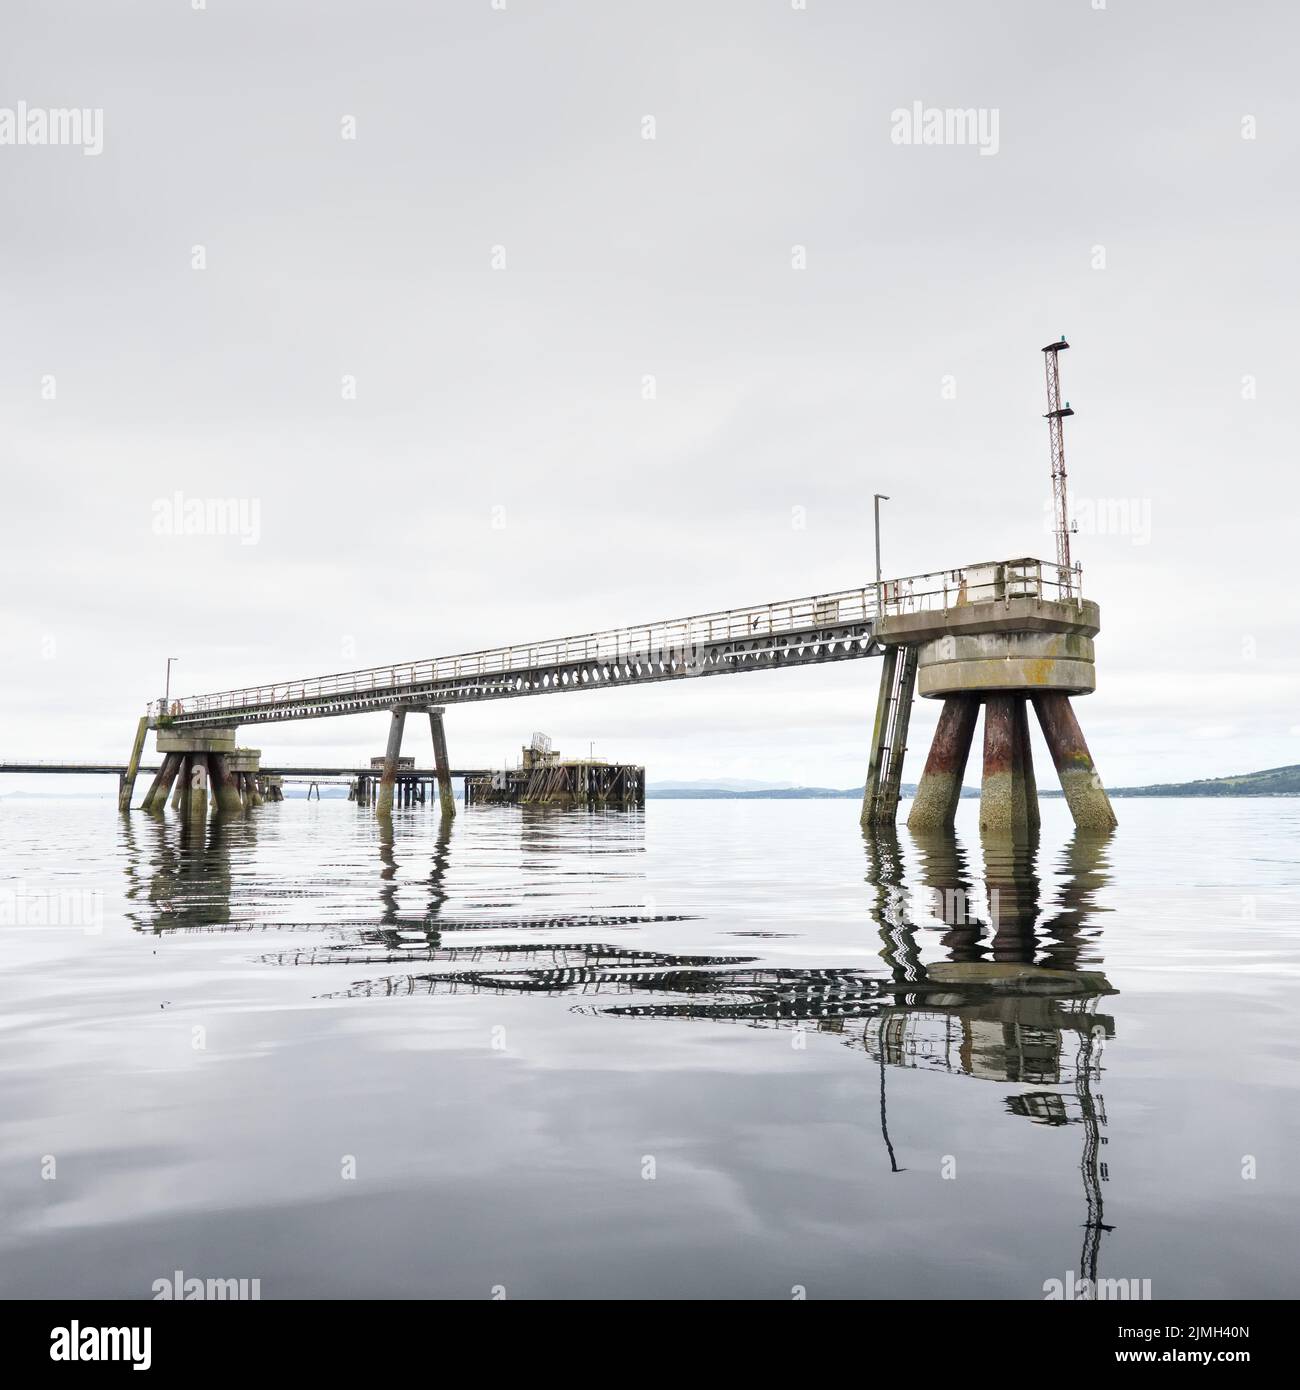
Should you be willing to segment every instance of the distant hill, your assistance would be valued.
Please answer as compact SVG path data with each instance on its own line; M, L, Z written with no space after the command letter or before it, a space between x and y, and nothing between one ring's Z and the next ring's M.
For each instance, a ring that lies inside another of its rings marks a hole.
M1140 787L1112 789L1110 794L1114 796L1239 797L1300 795L1300 765L1291 765L1257 772L1177 784L1156 784Z
M1219 797L1300 796L1300 764L1251 773L1173 784L1158 784L1134 787L1106 788L1112 797ZM864 793L862 786L839 789L819 787L778 787L750 790L730 784L690 783L650 784L647 788L647 799L860 799ZM1039 769L1039 797L1061 797L1060 789L1043 785L1044 773ZM917 786L913 783L905 783L901 789L904 799L913 796ZM963 787L962 796L967 798L979 796L979 787Z
M815 787L776 787L759 790L742 790L720 786L711 786L706 783L686 784L648 785L646 791L647 799L729 799L745 800L766 799L815 799L862 798L863 788L838 789ZM911 795L915 788L904 788L904 795Z

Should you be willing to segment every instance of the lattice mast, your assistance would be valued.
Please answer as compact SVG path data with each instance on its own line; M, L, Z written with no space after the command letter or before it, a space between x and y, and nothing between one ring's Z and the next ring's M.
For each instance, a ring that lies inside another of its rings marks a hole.
M1059 352L1070 347L1064 336L1043 348L1045 364L1048 410L1045 417L1049 421L1056 557L1063 598L1073 591L1074 580L1070 551L1071 520L1069 514L1068 495L1063 436L1063 419L1074 414L1068 403L1062 406L1060 397Z

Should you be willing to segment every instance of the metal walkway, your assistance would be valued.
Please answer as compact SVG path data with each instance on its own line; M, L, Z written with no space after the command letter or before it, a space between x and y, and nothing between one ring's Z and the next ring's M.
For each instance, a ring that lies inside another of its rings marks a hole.
M809 665L878 655L882 649L875 636L878 619L1007 597L1046 596L1061 585L1053 567L1033 559L991 563L886 582L872 586L660 622L426 660L188 697L171 704L165 722L174 727L220 727L347 715L374 710L443 705ZM156 700L148 709L155 722L162 712Z
M0 762L0 774L69 774L74 775L95 774L123 776L130 766L124 763L37 760L24 762L12 761ZM358 766L329 765L296 767L269 765L258 767L258 775L310 780L380 775L373 765ZM400 776L428 780L436 778L438 772L432 767L404 767L400 769ZM449 775L454 778L491 775L492 769L474 768L450 768ZM140 763L137 773L156 773L160 765Z
M875 589L858 589L659 623L512 646L406 664L393 665L185 698L173 704L168 721L172 727L227 726L345 715L400 706L441 705L662 681L865 657L879 652L873 637Z

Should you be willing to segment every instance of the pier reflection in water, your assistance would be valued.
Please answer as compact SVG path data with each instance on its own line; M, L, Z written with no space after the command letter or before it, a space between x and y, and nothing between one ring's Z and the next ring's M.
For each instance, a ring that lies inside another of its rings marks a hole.
M950 833L918 835L878 827L864 833L863 930L877 935L879 965L791 966L754 954L656 950L646 939L657 925L692 922L689 912L520 912L528 893L510 892L498 877L491 898L472 914L449 908L455 858L451 826L438 822L417 852L382 814L375 819L374 913L328 922L261 922L256 886L236 884L232 862L245 860L257 833L257 819L211 823L206 835L149 822L132 824L128 870L137 927L154 932L303 932L312 938L301 945L253 954L259 965L367 969L343 987L312 992L315 998L337 1001L479 993L566 998L571 1013L682 1024L701 1021L793 1030L861 1050L879 1070L879 1127L888 1167L900 1173L908 1166L890 1134L888 1068L941 1072L1011 1086L1000 1098L1005 1111L1034 1125L1079 1126L1083 1241L1079 1275L1095 1280L1104 1221L1106 1114L1100 1088L1103 1046L1115 1033L1114 1019L1097 1006L1114 991L1102 970L1097 895L1106 882L1109 837L1075 831L1053 866L1054 891L1045 897L1040 883L1039 840L984 836L975 847ZM613 880L627 883L627 857L643 848L644 818L620 813L575 818L572 813L537 810L515 815L520 881L548 875L584 826L588 833L586 874L598 877L601 856L617 859ZM736 932L758 942L783 933ZM320 883L303 896L314 902Z
M1295 802L1129 802L1120 832L1101 843L1075 836L1063 803L1046 801L1039 844L981 841L973 803L962 803L956 838L861 837L838 802L652 802L645 811L585 814L493 806L459 816L446 834L433 807L396 810L389 821L345 802L288 801L200 828L104 815L104 803L51 797L0 813L0 889L15 916L69 893L74 918L54 927L15 922L0 938L0 1294L146 1297L160 1270L263 1278L263 1296L482 1297L499 1282L514 1296L783 1297L798 1283L812 1296L1041 1298L1051 1280L1150 1277L1155 1297L1273 1296L1295 1286L1300 1179L1286 1158L1300 1143L1294 1039L1300 1035L1300 891L1294 853L1300 818ZM35 1177L41 1154L58 1156L58 1182ZM340 1181L343 1155L357 1156L359 1179Z

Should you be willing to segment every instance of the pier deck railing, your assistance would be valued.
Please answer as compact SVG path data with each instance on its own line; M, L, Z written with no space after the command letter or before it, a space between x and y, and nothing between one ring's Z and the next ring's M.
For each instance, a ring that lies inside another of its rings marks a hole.
M1077 601L1081 594L1081 572L1059 570L1054 563L1029 558L985 563L871 584L853 589L548 640L184 697L163 710L161 701L150 702L149 713L179 724L227 723L342 713L401 702L500 698L616 681L626 683L757 668L765 657L793 664L875 654L874 629L879 618L1019 597Z

